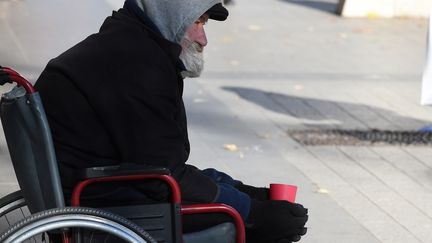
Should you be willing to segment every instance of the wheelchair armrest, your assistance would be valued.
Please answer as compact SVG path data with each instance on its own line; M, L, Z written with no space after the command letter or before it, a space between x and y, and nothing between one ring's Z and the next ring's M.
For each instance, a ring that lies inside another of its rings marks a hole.
M166 183L171 188L172 200L172 204L181 204L181 195L179 187L175 179L170 174L170 172L167 168L133 164L128 163L124 163L117 166L110 166L86 168L79 173L80 182L75 185L72 192L71 203L72 206L80 206L80 196L85 187L91 184L100 183L124 181L140 181L152 179L160 180Z
M78 177L80 180L84 180L96 178L107 177L119 176L136 175L150 175L148 174L157 175L169 175L170 173L169 169L162 167L158 167L146 165L141 165L128 163L124 163L124 164L112 166L93 167L84 169L79 173Z
M184 215L191 214L214 213L224 213L230 216L233 220L236 227L236 243L245 243L246 239L245 232L245 226L242 218L240 214L236 210L229 206L224 204L195 204L190 205L181 205L181 214Z

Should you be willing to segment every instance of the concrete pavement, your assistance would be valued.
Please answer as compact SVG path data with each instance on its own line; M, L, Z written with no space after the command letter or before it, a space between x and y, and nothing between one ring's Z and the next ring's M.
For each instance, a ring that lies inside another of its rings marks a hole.
M432 242L432 153L430 147L407 147L389 146L361 147L339 146L304 146L295 142L285 133L289 129L329 128L386 129L405 130L416 129L432 121L431 108L420 106L420 82L425 53L427 21L402 19L385 20L369 19L342 19L331 13L336 7L337 1L251 0L237 0L230 8L230 18L226 23L209 22L207 28L209 43L206 49L206 68L202 78L185 80L185 100L188 114L192 152L189 162L202 167L217 167L252 185L267 185L272 182L299 184L298 201L308 207L310 213L309 232L300 242L328 243L333 242L361 243L366 242L410 243ZM35 1L0 1L0 54L0 64L13 67L34 81L47 61L98 28L104 18L118 1L63 1L57 4L47 0ZM16 186L3 138L0 152L0 196L12 191ZM228 149L227 144L236 145L236 149Z

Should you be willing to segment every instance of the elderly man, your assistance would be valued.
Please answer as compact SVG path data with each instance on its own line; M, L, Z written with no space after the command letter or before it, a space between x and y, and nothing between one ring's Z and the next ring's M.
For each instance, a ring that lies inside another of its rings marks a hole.
M124 7L105 20L99 32L90 36L58 57L51 60L35 84L41 95L52 131L64 189L67 197L76 180L75 172L83 168L98 166L116 165L123 163L141 164L168 167L180 186L184 203L203 203L218 202L230 205L239 211L246 223L248 242L285 242L298 241L306 232L307 211L302 205L281 201L268 201L268 189L248 186L215 169L201 170L186 163L190 150L187 131L185 107L182 98L184 78L199 76L203 68L203 50L207 43L204 26L209 19L224 21L229 13L218 0L126 0ZM100 187L97 191L105 201L120 203L138 202L143 198L150 200L159 200L165 191L162 185L151 181L151 185L144 183L128 185L127 190L123 185L107 190Z

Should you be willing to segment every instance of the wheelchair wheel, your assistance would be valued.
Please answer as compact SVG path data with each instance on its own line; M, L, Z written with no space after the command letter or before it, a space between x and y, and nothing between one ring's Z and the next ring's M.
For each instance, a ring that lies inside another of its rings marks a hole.
M25 199L23 197L21 191L16 191L9 194L4 197L0 198L0 232L4 231L12 225L26 217L30 215L30 213L26 205Z
M76 229L101 233L104 234L104 239L93 240L93 235L89 238L87 237L83 242L120 242L143 243L147 242L152 243L158 243L149 234L140 227L128 220L117 215L97 209L89 208L78 208L80 207L71 208L67 207L48 210L32 215L22 220L11 227L0 236L0 242L5 243L18 243L39 235L43 242L57 242L57 240L46 240L46 237L63 232L67 229ZM111 237L109 240L106 236Z
M14 224L27 217L31 215L30 211L29 211L25 200L20 190L19 190L0 198L0 233L5 231ZM24 243L39 243L42 241L37 239L41 237L33 237L25 241Z

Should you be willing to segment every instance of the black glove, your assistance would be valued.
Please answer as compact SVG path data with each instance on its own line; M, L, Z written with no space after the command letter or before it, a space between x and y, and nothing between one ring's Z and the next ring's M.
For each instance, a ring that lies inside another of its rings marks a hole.
M300 237L305 234L307 230L304 226L308 219L308 210L302 206L302 205L285 201L269 201L271 200L264 201L252 200L251 210L246 221L247 242L258 243L291 242L300 240Z
M283 239L276 241L276 243L292 243L293 241L286 239Z
M255 187L248 185L240 183L234 187L240 191L245 193L251 197L251 199L255 199L263 201L265 200L269 200L269 188L265 188L261 187L262 188Z
M291 238L289 239L281 239L276 241L276 243L287 243L298 242L301 238L302 237L299 235L295 235L297 236L291 236ZM302 234L303 235L306 234L307 230L307 228L304 228L304 232L302 232L301 236Z

